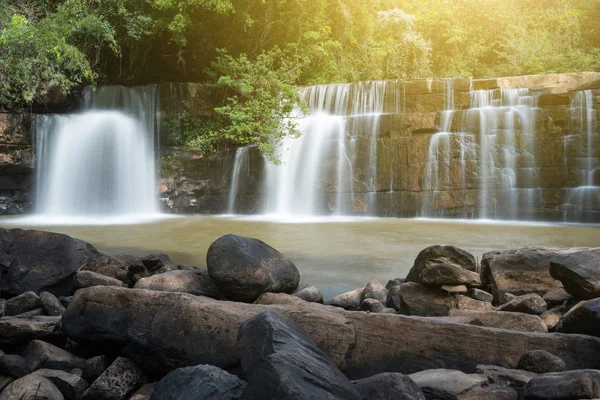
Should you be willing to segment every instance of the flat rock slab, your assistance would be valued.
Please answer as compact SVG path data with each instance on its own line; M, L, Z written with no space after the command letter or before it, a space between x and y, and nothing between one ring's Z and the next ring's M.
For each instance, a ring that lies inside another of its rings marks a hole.
M445 369L433 369L423 371L409 375L410 378L414 380L424 393L428 399L441 399L458 400L461 394L466 393L471 390L482 386L488 382L488 378L484 375L478 374L466 374L460 371Z
M455 322L482 326L492 328L505 329L524 332L538 332L542 333L547 332L547 328L544 322L539 316L528 314L514 312L492 311L468 310L450 310L450 318L453 318Z
M64 329L68 336L77 341L84 339L107 343L115 342L127 344L128 350L145 368L166 371L181 367L208 364L226 368L239 364L240 358L236 350L238 329L245 320L265 310L273 310L296 321L309 333L317 344L343 372L354 380L382 372L412 373L432 368L448 368L474 372L477 365L482 364L515 367L524 352L538 349L545 350L562 358L569 369L600 368L600 339L581 335L527 333L450 323L423 318L386 314L348 312L340 309L291 306L267 306L220 301L186 294L110 287L93 287L77 291L63 318Z
M54 339L62 336L61 323L61 317L49 316L39 316L30 318L8 317L4 317L0 318L0 344L14 344L21 343L35 339Z
M529 247L504 251L496 251L485 253L482 259L482 282L484 286L488 285L493 292L496 301L499 302L504 293L511 293L517 295L532 293L543 295L549 291L562 289L562 283L550 276L550 262L563 256L587 249L588 248L558 248L533 246Z

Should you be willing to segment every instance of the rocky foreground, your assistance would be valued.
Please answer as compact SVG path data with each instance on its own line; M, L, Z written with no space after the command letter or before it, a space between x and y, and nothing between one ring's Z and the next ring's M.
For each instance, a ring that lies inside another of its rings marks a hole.
M313 285L301 284L299 271L289 259L261 241L233 235L224 236L212 243L207 255L208 271L175 263L165 254L154 254L143 258L103 255L86 242L64 235L44 232L0 229L0 293L0 399L96 400L281 399L526 399L591 399L600 397L600 248L529 248L485 253L480 266L473 255L452 246L432 246L421 251L407 277L390 280L385 287L376 280L324 303L322 293Z

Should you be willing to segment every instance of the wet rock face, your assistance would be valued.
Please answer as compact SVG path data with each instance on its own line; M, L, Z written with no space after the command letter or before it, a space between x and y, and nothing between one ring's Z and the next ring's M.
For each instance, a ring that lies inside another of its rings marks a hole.
M300 279L300 275L295 265L283 255L273 248L260 240L230 234L217 239L209 248L207 255L207 266L209 275L215 284L227 298L238 301L253 302L264 292L276 292L292 293L298 286Z

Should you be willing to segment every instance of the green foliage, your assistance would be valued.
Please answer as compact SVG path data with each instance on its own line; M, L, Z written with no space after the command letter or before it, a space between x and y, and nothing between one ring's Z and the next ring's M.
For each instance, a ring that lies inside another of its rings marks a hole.
M174 144L184 144L187 148L205 153L213 152L223 147L256 144L261 152L273 162L278 162L277 151L280 141L287 136L296 136L300 134L293 113L297 110L305 110L298 89L294 84L300 72L297 62L290 62L281 50L275 49L268 52L263 52L253 59L243 54L238 57L234 57L221 50L212 65L209 74L225 92L225 99L222 105L214 108L212 115L206 115L205 110L195 110L189 105L184 105L181 111L167 116L167 123L171 132L170 139Z

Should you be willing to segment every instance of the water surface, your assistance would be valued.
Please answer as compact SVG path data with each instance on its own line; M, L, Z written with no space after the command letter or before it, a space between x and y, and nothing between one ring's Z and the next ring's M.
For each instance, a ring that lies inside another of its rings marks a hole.
M231 233L258 238L273 246L294 261L301 273L302 281L317 285L324 293L326 298L364 285L369 279L376 279L385 284L390 278L405 277L418 253L427 246L438 244L451 244L467 250L480 260L484 252L532 245L566 247L573 246L600 246L600 225L548 224L531 224L503 222L402 219L335 219L277 222L255 218L187 216L161 219L142 224L120 225L60 225L42 224L34 219L12 218L0 219L0 226L38 229L63 233L86 240L103 252L115 254L129 254L141 256L156 252L168 253L175 262L206 267L206 251L213 241L224 234Z

